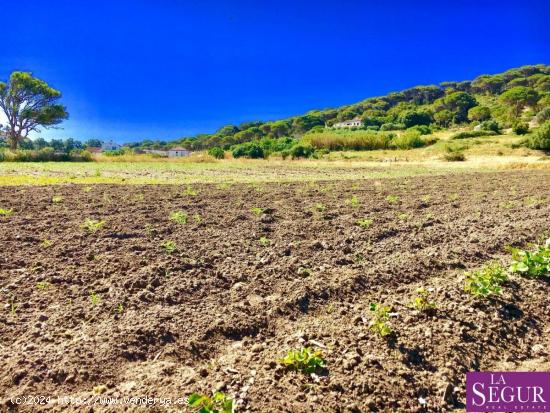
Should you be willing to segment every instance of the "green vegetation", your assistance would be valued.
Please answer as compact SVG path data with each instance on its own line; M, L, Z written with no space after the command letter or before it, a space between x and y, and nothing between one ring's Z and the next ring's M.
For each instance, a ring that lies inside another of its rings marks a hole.
M105 225L105 221L104 220L100 220L86 219L83 225L82 226L87 232L91 233L95 233L99 230Z
M168 240L161 243L161 247L165 250L166 253L170 254L174 253L177 249L177 247L176 243L170 240Z
M371 303L369 309L372 315L371 321L369 325L371 331L381 337L385 337L389 336L394 332L389 324L389 315L390 307L375 303Z
M179 224L186 224L188 219L188 214L182 211L175 211L177 212L172 212L170 215L170 220L171 220Z
M496 295L500 294L502 289L501 286L507 279L506 270L497 262L487 264L477 271L467 272L465 274L465 291L466 291L477 297L487 297L491 295Z
M196 196L198 195L198 191L192 187L191 186L187 186L185 191L184 192L185 195L190 196Z
M527 146L533 149L550 150L550 120L548 120L540 126L539 129L530 136L527 141Z
M263 208L257 207L253 207L252 209L251 207L251 212L256 215L258 216L263 214L264 210Z
M437 307L436 303L430 300L430 294L428 290L422 287L421 287L416 290L417 295L413 299L409 305L409 307L418 311L423 312L429 312L435 310Z
M11 216L13 212L13 209L4 209L0 208L0 218L7 218Z
M493 131L489 130L477 130L472 131L468 131L460 132L451 136L451 139L462 139L476 137L489 136L496 135L497 133Z
M533 251L522 250L517 248L511 248L512 256L512 262L509 270L512 273L517 273L526 277L536 278L550 274L550 238L545 245L535 246Z
M295 371L304 373L305 374L311 374L325 367L326 364L323 358L321 350L314 350L309 347L305 347L298 350L290 350L284 358L280 359L280 363L286 367Z
M59 204L63 202L64 198L63 196L53 196L52 199L52 203L55 204Z
M399 197L395 195L389 195L386 197L386 201L390 204L397 204L399 200Z
M99 304L100 303L100 299L99 295L94 292L90 293L90 300L92 305L95 306Z
M225 152L222 148L218 147L214 147L210 149L209 148L208 154L216 159L223 159L225 156Z
M187 399L188 406L202 413L234 413L235 411L234 400L230 398L222 392L214 392L212 397L207 396L194 393L190 395Z
M360 219L356 221L356 224L363 228L368 228L372 225L373 221L373 219L367 218L363 218L365 219Z
M270 245L270 240L268 238L264 237L260 237L259 242L261 246L266 247Z

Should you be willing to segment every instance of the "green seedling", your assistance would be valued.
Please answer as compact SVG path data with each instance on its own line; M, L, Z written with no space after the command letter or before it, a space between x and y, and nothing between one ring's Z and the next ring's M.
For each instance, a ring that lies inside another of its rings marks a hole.
M305 374L310 374L315 372L322 368L324 368L326 364L323 358L321 350L314 350L309 347L304 347L298 350L290 350L285 357L279 360L284 366L295 371L304 373Z
M407 221L410 217L410 215L406 213L401 213L397 214L398 221Z
M222 392L214 392L212 397L207 396L194 393L189 396L187 400L188 406L195 409L200 413L235 413L235 405L234 400L230 398Z
M251 212L256 215L258 216L262 214L263 214L264 210L263 208L256 207L252 207L254 208L251 208Z
M50 240L47 239L43 240L41 244L40 244L42 248L46 248L44 249L51 247L53 244L51 240Z
M43 281L36 283L37 288L41 290L45 290L48 286L49 284L47 282Z
M99 220L101 221L90 219L86 219L86 220L82 226L87 232L91 233L95 233L104 226L105 222L104 220Z
M389 195L386 197L386 201L390 204L395 204L399 201L399 197L395 195Z
M116 310L118 314L122 314L124 312L124 308L123 304L119 303L117 307L117 310Z
M464 290L477 297L487 297L491 295L499 295L502 290L501 286L507 279L507 275L505 269L497 262L487 264L479 270L465 273L466 278Z
M500 206L505 209L512 209L516 207L516 203L512 201L506 201L508 202L501 203Z
M63 196L53 196L51 200L52 203L55 204L59 204L63 202L64 198Z
M370 330L374 333L381 337L386 337L392 334L393 330L389 324L389 315L390 307L375 303L371 303L369 308L372 314L372 318L370 324Z
M528 251L515 248L511 248L512 256L512 262L509 269L510 272L519 274L526 277L537 278L550 274L550 239L546 241L545 245L535 246L533 251Z
M430 301L430 295L429 291L422 287L421 287L416 290L417 296L413 298L412 302L409 305L409 307L418 311L423 312L429 312L434 310L438 307L435 302Z
M13 209L1 209L0 207L0 218L7 218L11 216L13 211Z
M358 200L357 196L353 195L347 202L353 207L358 207L360 203L359 198Z
M361 227L367 229L365 228L369 228L372 225L373 221L373 219L365 218L364 219L360 219L356 221L356 224Z
M261 237L259 240L260 245L264 247L266 247L270 245L270 241L269 239L265 237Z
M421 201L424 203L428 203L431 199L431 196L429 195L425 195L421 197Z
M171 220L179 224L186 224L188 219L188 215L182 211L177 211L170 214L170 220Z
M93 291L90 295L91 304L94 306L98 305L100 303L100 299L99 295L94 292Z
M306 278L311 276L312 274L313 276L313 272L312 270L308 268L300 267L297 272L299 276Z
M161 247L169 254L170 254L174 253L177 249L175 242L168 240L162 243L161 242Z
M184 192L185 195L190 196L194 196L198 195L198 191L190 186L188 186Z
M193 220L197 223L201 223L202 221L202 219L200 215L198 214L194 214L193 216Z
M326 210L326 206L324 204L320 203L316 203L314 206L314 209L319 212L324 212Z
M458 200L459 196L459 194L458 193L454 193L449 196L449 200L454 201Z

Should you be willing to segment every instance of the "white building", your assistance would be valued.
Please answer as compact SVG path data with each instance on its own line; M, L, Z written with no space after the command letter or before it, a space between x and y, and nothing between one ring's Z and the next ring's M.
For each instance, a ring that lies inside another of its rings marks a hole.
M181 147L175 147L168 150L168 157L184 157L189 156L190 152L186 149Z
M107 141L103 142L102 143L101 149L104 151L115 151L121 149L121 145L118 144L112 140Z
M336 123L332 126L335 128L348 128L359 127L363 126L363 125L362 121L358 118L354 118L354 119Z

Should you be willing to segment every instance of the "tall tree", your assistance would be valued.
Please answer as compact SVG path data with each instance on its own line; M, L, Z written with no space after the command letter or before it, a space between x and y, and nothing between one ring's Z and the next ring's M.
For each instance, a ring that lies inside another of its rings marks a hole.
M68 118L68 113L63 105L57 103L61 96L61 92L51 87L44 81L32 76L30 72L14 71L7 82L0 82L0 106L7 120L5 131L7 139L11 149L17 149L18 145L27 138L30 131L40 131L40 127L49 128Z

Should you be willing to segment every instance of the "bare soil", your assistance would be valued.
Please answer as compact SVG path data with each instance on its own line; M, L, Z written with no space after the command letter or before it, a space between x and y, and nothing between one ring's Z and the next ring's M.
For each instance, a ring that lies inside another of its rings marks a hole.
M550 343L550 280L513 277L504 285L502 296L491 300L477 300L463 291L463 272L495 259L507 264L509 256L504 247L538 241L550 232L550 174L547 170L332 182L251 185L137 186L98 185L92 186L0 187L0 208L13 209L11 216L0 218L0 411L103 412L126 411L189 411L183 406L94 405L16 404L15 396L130 397L182 398L194 392L209 394L216 388L237 399L239 412L433 412L463 409L465 372L473 370L536 368L548 360ZM314 377L287 370L278 361L288 350L305 346L322 349L327 366ZM379 338L369 330L369 303L391 305L394 338ZM418 287L433 288L432 296L439 308L428 316L407 307ZM87 218L106 221L94 234L81 228ZM169 219L175 210L187 213L187 223L179 224ZM363 217L374 220L368 229L356 224ZM170 254L161 244L175 242L176 250Z

